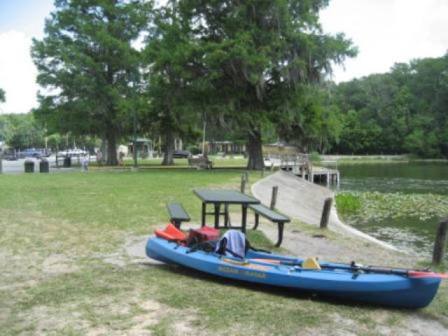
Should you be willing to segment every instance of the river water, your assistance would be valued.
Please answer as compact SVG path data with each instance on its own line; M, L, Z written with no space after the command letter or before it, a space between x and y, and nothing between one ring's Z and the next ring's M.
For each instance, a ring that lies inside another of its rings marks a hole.
M377 218L373 216L362 219L356 218L343 218L351 225L373 236L390 243L401 249L427 259L431 255L438 222L443 217L448 217L448 212L444 213L448 199L448 163L442 162L412 162L408 163L391 163L341 164L337 167L341 173L341 181L339 192L347 192L359 195L367 195L371 198L376 196L373 192L384 194L388 199L392 199L395 204L376 205L381 209L385 208L394 209L395 213L390 214L386 217ZM439 207L441 198L443 206ZM432 210L437 208L437 212Z

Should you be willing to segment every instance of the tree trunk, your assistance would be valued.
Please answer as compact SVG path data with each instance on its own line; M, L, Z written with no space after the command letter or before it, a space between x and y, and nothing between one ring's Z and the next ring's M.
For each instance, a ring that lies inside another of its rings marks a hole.
M262 147L261 132L258 130L251 130L249 133L247 145L248 160L247 169L250 170L262 170L264 167L264 163L262 151Z
M106 164L111 166L115 166L118 165L117 154L116 138L116 134L112 131L108 131L106 135L107 147L107 153Z
M169 165L174 165L173 155L174 149L174 138L173 133L168 128L165 132L164 136L163 153L164 154L163 158L162 165L166 166Z

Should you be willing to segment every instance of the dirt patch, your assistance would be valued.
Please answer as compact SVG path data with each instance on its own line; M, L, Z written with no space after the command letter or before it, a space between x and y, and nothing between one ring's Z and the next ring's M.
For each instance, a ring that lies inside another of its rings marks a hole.
M147 261L146 250L146 244L149 237L146 235L144 236L132 236L127 238L126 241L124 248L127 255L130 259L130 261L134 263L138 263L143 261Z
M448 334L448 328L447 328L437 321L423 318L415 314L410 315L402 323L405 327L405 331L400 332L399 330L394 330L390 335L406 335L418 336L422 335L429 336L439 336Z
M73 260L62 254L52 254L43 261L42 266L42 270L44 274L51 275L59 275L78 271L78 267L74 264Z
M156 301L148 300L143 302L139 305L145 312L132 318L133 326L129 331L129 335L151 335L149 328L157 324L163 317L166 313L166 311L162 305Z
M70 306L66 306L61 309L40 305L34 307L30 310L23 311L19 317L22 326L24 330L29 330L33 325L33 334L38 335L59 334L71 332L81 332L87 329L89 325L89 322L81 318L81 313L72 310Z
M185 310L176 310L151 299L141 299L137 292L120 299L114 297L104 298L91 304L91 309L86 311L83 303L75 304L67 304L57 307L41 305L32 307L31 309L22 311L18 317L22 330L33 330L32 334L63 334L78 333L92 336L109 335L151 335L153 329L162 321L169 321L166 327L169 335L196 335L193 326L198 319L196 312Z

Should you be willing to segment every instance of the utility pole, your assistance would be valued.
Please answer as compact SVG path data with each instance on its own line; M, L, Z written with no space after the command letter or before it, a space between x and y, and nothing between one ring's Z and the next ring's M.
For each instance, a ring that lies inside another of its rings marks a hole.
M203 127L203 131L202 148L202 155L205 156L205 146L206 130L206 117L204 112Z
M136 170L138 169L137 154L137 122L135 108L133 111L133 151L134 169Z

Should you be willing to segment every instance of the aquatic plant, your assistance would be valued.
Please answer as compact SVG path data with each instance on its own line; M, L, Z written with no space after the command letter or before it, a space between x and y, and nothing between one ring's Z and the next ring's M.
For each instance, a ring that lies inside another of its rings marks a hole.
M373 192L344 192L336 195L336 205L340 214L351 221L356 221L359 223L366 223L372 221L380 221L389 218L406 218L413 217L423 221L433 218L439 218L448 216L448 196L428 193L424 194L387 193Z

